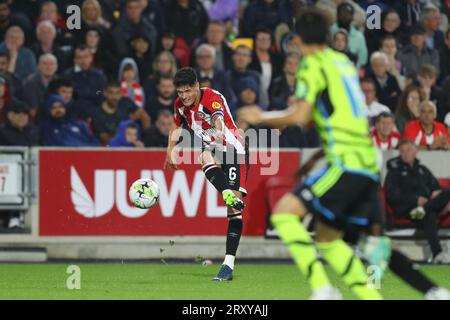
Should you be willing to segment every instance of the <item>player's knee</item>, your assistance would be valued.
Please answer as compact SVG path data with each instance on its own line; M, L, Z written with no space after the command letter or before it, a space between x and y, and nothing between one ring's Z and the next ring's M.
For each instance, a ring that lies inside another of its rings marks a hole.
M316 221L315 226L315 239L317 243L327 243L335 241L343 238L343 232L339 230L325 224L319 221Z

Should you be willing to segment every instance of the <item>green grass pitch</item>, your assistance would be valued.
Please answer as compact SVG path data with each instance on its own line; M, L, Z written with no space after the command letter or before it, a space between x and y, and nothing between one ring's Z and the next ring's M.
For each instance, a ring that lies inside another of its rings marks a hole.
M162 263L90 263L78 264L81 271L81 288L77 290L67 290L66 281L70 275L66 271L70 264L60 263L32 264L0 264L0 299L147 299L226 300L253 299L258 300L287 299L307 299L310 293L306 282L293 264L242 264L235 266L235 279L231 282L216 283L209 280L218 272L219 265L183 264L169 262L168 266ZM409 287L388 271L381 285L381 291L385 299L423 299L422 295ZM421 266L421 269L441 286L450 288L450 266ZM343 292L345 299L354 299L352 295L336 277L332 277L332 281Z

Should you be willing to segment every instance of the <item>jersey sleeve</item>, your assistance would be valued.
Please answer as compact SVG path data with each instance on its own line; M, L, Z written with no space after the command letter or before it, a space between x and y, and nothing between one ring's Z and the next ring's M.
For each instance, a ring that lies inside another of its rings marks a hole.
M174 106L174 121L177 126L180 127L182 123L181 114L180 116L179 108L177 106L177 101L175 101Z
M214 116L219 115L224 116L225 109L224 107L224 103L221 96L215 93L212 93L209 98L204 105L204 109L205 108L210 112L211 118L212 120Z
M307 61L303 61L297 74L296 78L297 82L296 86L295 95L299 100L303 100L315 106L316 99L319 93L322 91L324 79L320 67L317 63L313 63L309 60Z

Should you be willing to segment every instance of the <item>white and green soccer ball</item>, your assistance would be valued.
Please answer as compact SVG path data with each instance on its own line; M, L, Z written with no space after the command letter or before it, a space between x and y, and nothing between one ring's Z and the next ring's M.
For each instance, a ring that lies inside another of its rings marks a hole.
M143 209L148 209L153 207L158 202L160 194L160 190L158 185L154 181L150 179L139 179L134 182L131 186L129 190L129 196L132 203L137 207Z

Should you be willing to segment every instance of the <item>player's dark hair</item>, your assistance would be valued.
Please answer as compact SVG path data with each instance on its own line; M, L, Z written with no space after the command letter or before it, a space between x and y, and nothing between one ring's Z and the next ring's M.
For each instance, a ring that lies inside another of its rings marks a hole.
M176 72L174 81L175 87L188 86L194 86L198 81L197 75L194 69L190 67L185 67L180 69Z
M297 20L295 26L295 30L302 40L303 43L307 44L314 44L318 45L327 44L328 40L329 32L329 22L326 16L320 11L316 9L306 9L300 16Z

